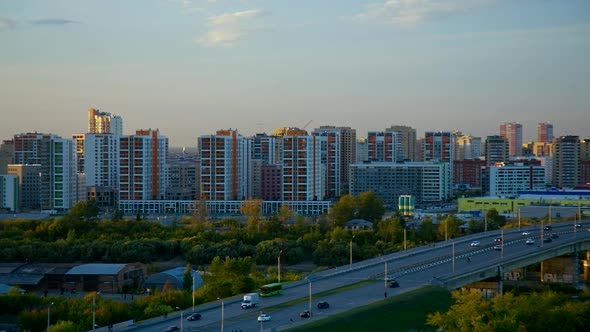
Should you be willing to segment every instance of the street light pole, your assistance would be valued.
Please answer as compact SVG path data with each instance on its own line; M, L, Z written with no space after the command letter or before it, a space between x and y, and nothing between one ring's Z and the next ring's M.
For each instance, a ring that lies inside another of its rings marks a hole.
M404 236L404 255L407 255L407 248L406 233L406 227L404 224L404 234L403 232Z
M195 275L191 270L192 276L192 308L193 314L195 311Z
M180 310L180 332L184 331L183 330L183 311L180 307L176 307L177 310Z
M100 292L95 292L95 293L93 297L93 320L92 325L93 323L93 331L96 331L96 296L100 294Z
M310 318L312 314L312 284L310 281L309 286L309 306Z
M455 243L453 239L452 244L452 272L455 272Z
M48 306L47 324L47 332L51 331L50 330L50 315L51 307L54 303L55 302L51 302Z
M221 332L225 331L224 330L224 301L222 298L221 303ZM219 296L218 299L220 299Z
M277 258L277 263L278 277L278 281L280 284L281 280L281 265L280 267L281 260L280 262L281 253L283 252L281 249Z

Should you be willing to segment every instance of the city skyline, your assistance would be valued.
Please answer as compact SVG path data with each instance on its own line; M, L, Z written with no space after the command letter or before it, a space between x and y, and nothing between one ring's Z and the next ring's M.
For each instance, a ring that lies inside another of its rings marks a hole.
M123 117L124 134L132 134L137 129L157 128L170 139L171 146L196 146L198 136L214 133L218 129L234 128L247 136L285 126L302 127L312 119L308 131L323 125L348 126L357 130L357 137L366 137L367 131L381 131L393 125L407 125L417 129L420 137L427 131L460 131L482 137L498 134L498 125L506 121L523 124L523 141L534 141L538 122L550 121L555 127L555 136L570 135L589 137L590 109L590 66L587 61L590 51L590 3L582 0L564 1L447 0L325 1L308 6L301 2L290 4L271 1L169 0L81 3L74 1L31 1L0 2L0 39L3 45L0 67L5 79L0 82L1 139L10 139L14 134L34 131L58 134L65 138L87 131L86 112L91 107Z

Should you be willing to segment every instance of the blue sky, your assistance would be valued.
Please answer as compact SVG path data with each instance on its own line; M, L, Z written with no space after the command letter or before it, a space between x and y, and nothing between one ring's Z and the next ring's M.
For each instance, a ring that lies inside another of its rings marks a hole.
M364 137L368 130L382 130L395 123L417 127L419 134L427 130L458 130L480 136L497 134L500 122L515 121L523 124L526 141L534 138L537 122L552 121L556 135L590 135L590 1L584 0L255 0L38 0L0 0L0 139L9 139L13 134L27 131L50 132L66 136L87 130L86 109L93 107L123 116L125 134L140 128L159 128L173 146L195 146L197 137L224 128L237 128L244 136L284 126L302 126L312 119L308 129L322 125L339 125L357 128L357 136Z

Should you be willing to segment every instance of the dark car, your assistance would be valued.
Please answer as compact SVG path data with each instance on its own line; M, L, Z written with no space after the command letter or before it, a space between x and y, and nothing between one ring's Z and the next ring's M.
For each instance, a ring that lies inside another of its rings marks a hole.
M550 225L546 226L545 225L544 230L552 230L552 226Z
M502 243L502 238L495 238L494 242L497 243Z
M552 241L551 237L547 237L543 239L543 242L548 243L548 242L552 242Z
M168 332L178 331L180 330L178 326L174 325L171 326L168 327L168 329L167 327L165 331Z
M389 288L395 288L399 287L399 283L395 280L391 280L388 282Z
M557 233L552 233L551 236L551 238L558 238L559 237Z
M311 312L308 310L304 310L304 311L300 313L300 317L303 318L307 318L311 317Z
M191 314L187 317L188 322L189 321L193 321L200 320L201 316L201 314L197 313L193 313Z
M319 303L318 301L317 308L320 309L325 309L329 308L329 303L325 301L320 301Z

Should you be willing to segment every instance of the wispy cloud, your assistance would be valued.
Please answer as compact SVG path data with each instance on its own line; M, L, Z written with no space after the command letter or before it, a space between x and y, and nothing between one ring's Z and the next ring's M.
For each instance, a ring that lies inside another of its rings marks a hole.
M414 26L424 21L450 15L469 11L493 2L496 0L387 0L382 2L368 4L364 11L354 16L357 20L389 24L405 27L409 27Z
M209 30L200 38L196 41L203 47L231 46L244 37L253 30L246 27L247 22L255 18L265 15L266 12L256 9L241 11L208 17L208 22Z
M8 18L0 17L0 31L5 30L7 30L15 27L16 25L16 21L13 20Z
M45 25L50 25L61 26L71 24L79 23L79 22L67 19L59 18L55 19L38 19L30 22L34 25L40 26Z

